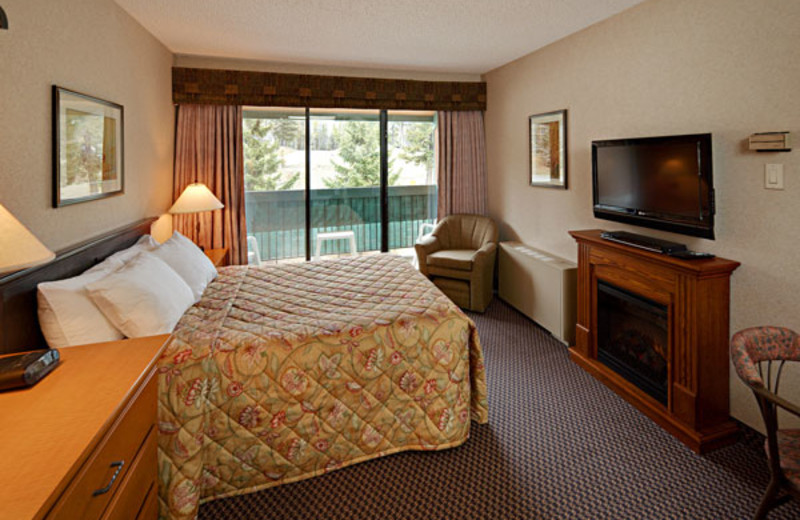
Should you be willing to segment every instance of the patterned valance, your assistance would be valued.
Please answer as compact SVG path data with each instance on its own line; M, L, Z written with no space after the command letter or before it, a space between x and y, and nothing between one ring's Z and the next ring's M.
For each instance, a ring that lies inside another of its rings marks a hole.
M177 104L196 104L333 108L355 108L456 111L461 110L486 110L486 82L449 82L290 74L263 72L188 68L174 67L173 72L173 101Z

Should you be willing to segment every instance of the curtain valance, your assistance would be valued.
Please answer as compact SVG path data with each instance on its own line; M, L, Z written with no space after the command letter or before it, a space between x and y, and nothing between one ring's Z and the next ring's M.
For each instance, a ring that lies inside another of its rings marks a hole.
M486 82L451 82L289 74L264 72L174 67L173 72L173 101L177 104L241 105L252 106L279 106L325 108L353 108L454 111L469 110L486 110Z

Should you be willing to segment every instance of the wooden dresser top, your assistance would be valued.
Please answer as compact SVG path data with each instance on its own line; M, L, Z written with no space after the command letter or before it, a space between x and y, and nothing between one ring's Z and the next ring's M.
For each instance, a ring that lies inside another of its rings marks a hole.
M158 336L59 349L62 364L32 388L0 393L0 518L24 519L43 516L65 488L153 368L169 335Z

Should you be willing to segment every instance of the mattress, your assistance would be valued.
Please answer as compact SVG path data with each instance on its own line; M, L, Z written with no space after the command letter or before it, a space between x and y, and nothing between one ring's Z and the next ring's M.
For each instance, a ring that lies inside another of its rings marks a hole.
M262 268L239 266L223 268L201 298L180 320L159 363L159 472L160 514L162 518L193 518L201 502L245 493L326 473L355 463L406 450L439 450L457 446L468 440L471 421L488 421L485 376L480 342L473 322L431 283L403 259L387 255L372 256Z

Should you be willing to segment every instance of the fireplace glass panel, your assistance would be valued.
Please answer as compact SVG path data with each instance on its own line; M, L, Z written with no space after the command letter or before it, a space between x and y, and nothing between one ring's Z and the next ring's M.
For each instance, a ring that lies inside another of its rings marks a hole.
M597 308L598 318L597 357L599 361L663 404L667 405L668 387L668 311L665 306L607 283L598 281L598 301Z

